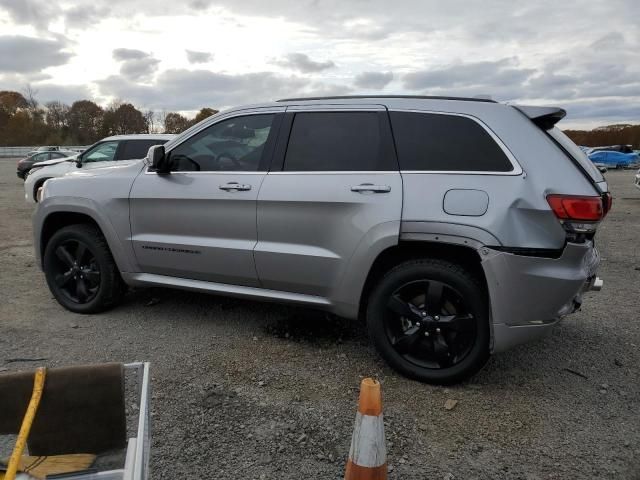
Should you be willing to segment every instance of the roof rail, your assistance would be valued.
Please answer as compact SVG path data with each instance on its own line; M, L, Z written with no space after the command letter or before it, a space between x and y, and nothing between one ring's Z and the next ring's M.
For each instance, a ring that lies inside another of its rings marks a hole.
M330 96L308 97L303 97L287 98L276 100L278 102L293 101L320 100L361 99L374 98L378 99L385 98L395 98L422 99L445 100L467 101L491 103L499 103L494 100L487 98L458 97L450 96L430 96L408 95L346 95L344 96Z

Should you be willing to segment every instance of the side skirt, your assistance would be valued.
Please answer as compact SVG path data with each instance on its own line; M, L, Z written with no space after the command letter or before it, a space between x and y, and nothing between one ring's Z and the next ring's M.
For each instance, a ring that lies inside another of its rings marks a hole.
M127 285L141 287L159 287L174 288L186 290L265 301L272 301L314 306L322 309L331 310L332 303L326 298L317 296L259 288L210 282L199 280L145 273L133 273L121 272L122 277Z

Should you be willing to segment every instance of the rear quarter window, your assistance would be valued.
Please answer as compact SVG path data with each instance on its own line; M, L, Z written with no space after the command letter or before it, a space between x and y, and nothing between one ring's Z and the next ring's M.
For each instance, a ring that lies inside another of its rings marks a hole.
M428 171L495 172L509 172L513 170L513 166L502 149L485 129L477 122L472 119L462 116L442 114L405 112L389 112L401 170Z

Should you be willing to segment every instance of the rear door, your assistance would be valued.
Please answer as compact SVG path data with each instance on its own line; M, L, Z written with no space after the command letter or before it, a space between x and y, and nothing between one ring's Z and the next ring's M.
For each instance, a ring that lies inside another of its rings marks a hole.
M167 154L172 166L172 173L161 175L149 170L138 175L133 185L130 200L130 215L133 248L142 272L230 284L249 286L257 286L258 282L253 259L253 249L257 241L256 220L256 199L267 169L279 124L284 107L230 114L171 147Z
M334 296L357 249L373 245L380 226L395 222L393 236L397 239L402 206L402 182L396 161L386 108L374 105L355 109L347 107L289 107L282 126L272 168L264 181L258 197L258 241L254 254L257 271L262 287L330 298Z

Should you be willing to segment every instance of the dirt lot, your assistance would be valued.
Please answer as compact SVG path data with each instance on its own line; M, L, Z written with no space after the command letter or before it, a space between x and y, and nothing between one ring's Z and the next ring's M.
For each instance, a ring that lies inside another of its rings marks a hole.
M0 315L0 371L32 367L39 363L52 366L90 362L147 360L152 362L153 392L152 477L157 479L172 478L195 479L224 478L263 479L342 478L353 426L358 386L361 376L375 376L383 382L390 478L412 479L525 478L611 478L640 479L640 297L640 192L632 187L632 171L607 173L614 195L614 208L597 235L604 262L599 272L606 282L603 292L589 294L582 311L567 319L546 339L497 356L470 382L451 388L434 387L403 379L385 366L368 345L365 329L355 322L336 320L310 310L167 290L136 291L129 294L124 305L106 314L83 316L67 313L53 299L33 258L30 220L32 206L25 203L13 160L0 160ZM447 399L460 400L456 408L448 412L443 406ZM19 358L47 358L42 362L7 362Z

